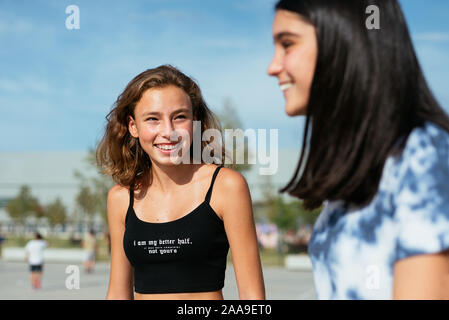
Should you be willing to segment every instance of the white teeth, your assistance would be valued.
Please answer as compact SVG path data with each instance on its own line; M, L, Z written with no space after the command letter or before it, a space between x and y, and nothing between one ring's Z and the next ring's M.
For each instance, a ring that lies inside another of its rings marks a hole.
M288 89L294 85L291 83L286 83L281 85L280 84L280 89L283 91Z
M171 150L175 149L178 145L178 144L174 145L156 145L157 148L164 150Z

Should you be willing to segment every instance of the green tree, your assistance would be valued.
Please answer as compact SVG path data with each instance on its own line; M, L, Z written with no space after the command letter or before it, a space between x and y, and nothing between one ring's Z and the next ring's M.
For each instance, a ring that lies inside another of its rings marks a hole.
M316 209L312 211L306 210L303 206L303 202L299 200L295 199L287 203L284 200L281 196L275 196L268 204L268 216L270 221L276 224L279 229L286 231L290 229L294 229L301 225L313 225L322 209L322 207Z
M39 203L38 199L31 194L30 186L25 185L20 188L19 193L16 198L9 201L6 206L6 210L11 219L17 224L21 227L22 231L20 235L21 240L23 241L25 223L27 217L31 216L42 217L43 208Z
M225 129L239 129L243 130L243 125L239 117L236 109L231 99L228 97L224 99L222 111L221 110L217 115L222 127L223 132L222 133L224 138ZM245 136L244 143L244 164L236 164L236 157L237 145L233 142L233 149L227 151L232 153L232 157L234 165L233 169L240 172L244 172L250 170L251 166L248 162L249 157L251 152L248 148L248 140Z
M95 196L88 185L82 185L76 198L76 202L78 206L81 210L83 214L84 217L87 218L88 224L90 228L91 226L92 228L94 215L96 212Z
M110 176L105 175L97 168L94 149L89 149L88 154L85 160L88 168L95 168L98 174L96 176L88 177L77 171L74 172L75 176L80 182L80 195L82 188L88 186L89 188L89 197L93 203L93 210L101 215L104 223L107 224L107 196L109 191L115 183Z
M275 224L280 231L285 231L296 228L298 223L299 213L295 202L299 202L297 200L293 200L293 203L286 203L282 196L277 196L270 202L268 212L267 210L269 220Z
M279 230L285 230L292 229L296 227L298 217L298 213L294 205L292 207L292 203L286 203L284 199L277 191L271 180L271 176L267 175L268 176L262 176L262 182L260 185L262 189L262 194L265 204L266 211L266 215L269 221L273 223L277 226ZM293 200L293 203L297 203L297 201Z
M300 224L313 226L320 213L321 212L323 207L321 206L318 208L311 211L307 210L303 207L303 203L302 201L298 201L291 204L294 209L298 212L299 222Z
M262 182L258 185L260 185L263 198L266 204L267 205L271 205L270 204L276 197L277 191L276 191L271 179L271 175L262 175L264 176L260 176L262 180Z
M301 225L313 225L322 209L322 206L312 211L306 210L303 206L303 202L297 199L293 199L287 203L277 192L271 181L271 176L264 176L261 184L263 199L265 199L265 205L267 209L267 217L271 222L276 224L279 229L284 230L293 229Z
M269 176L265 176L262 185L262 192L265 203L266 213L268 220L276 225L278 229L279 235L278 251L279 257L279 262L281 262L282 254L288 251L288 247L284 242L284 235L290 230L297 230L302 225L313 225L315 222L322 208L320 208L310 211L304 209L302 200L294 199L287 202L282 195L277 194Z
M56 225L60 224L64 224L67 220L67 217L66 208L63 204L59 197L55 199L55 201L47 205L45 209L45 215L47 218L51 228L53 232Z
M108 193L114 184L113 180L108 176L103 176L103 175L92 179L94 187L94 193L96 204L97 212L99 212L104 222L107 223L107 199Z

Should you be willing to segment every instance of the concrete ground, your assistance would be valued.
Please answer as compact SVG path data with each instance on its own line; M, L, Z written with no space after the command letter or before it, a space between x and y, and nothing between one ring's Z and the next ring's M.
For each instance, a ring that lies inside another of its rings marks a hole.
M106 295L109 278L109 263L97 263L95 272L91 274L85 274L81 264L57 263L46 263L44 267L44 274L42 284L42 289L38 290L31 289L27 264L22 262L7 262L0 260L0 300L16 299L21 300L77 300L81 299L88 300L103 300ZM312 273L308 271L292 271L279 267L263 267L267 300L305 300L315 299ZM238 293L232 265L228 265L223 293L225 300L238 299ZM76 274L79 273L79 289L77 289Z

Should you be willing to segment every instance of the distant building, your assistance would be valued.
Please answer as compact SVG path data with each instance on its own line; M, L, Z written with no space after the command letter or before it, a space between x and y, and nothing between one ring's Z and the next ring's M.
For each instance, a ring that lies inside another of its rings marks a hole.
M73 216L76 211L76 196L79 191L80 181L73 175L76 169L84 175L90 177L97 175L97 170L86 162L88 151L59 151L47 152L0 152L0 225L3 231L13 227L13 223L5 209L6 203L17 195L22 185L28 185L33 195L38 198L39 202L44 205L54 201L58 196L66 207L69 216ZM276 192L289 181L296 167L299 156L299 150L285 149L280 149L278 156L278 166L276 174L268 177ZM269 165L254 164L250 171L243 173L249 185L255 210L259 210L263 201L263 188L268 183L267 176L259 175L259 169ZM96 223L101 224L101 219L98 215Z
M13 228L13 223L5 209L7 201L16 197L23 185L29 186L33 195L37 198L41 204L45 205L54 201L58 196L65 206L70 217L75 212L76 206L75 199L78 192L80 182L74 177L74 171L77 170L88 177L97 174L95 168L91 168L85 159L88 153L85 151L57 151L53 152L0 152L0 224L3 231Z

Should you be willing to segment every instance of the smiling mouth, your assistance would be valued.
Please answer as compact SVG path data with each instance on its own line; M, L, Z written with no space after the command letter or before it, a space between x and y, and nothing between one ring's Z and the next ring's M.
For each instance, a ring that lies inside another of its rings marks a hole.
M155 144L155 147L159 149L167 151L176 149L179 146L180 142L173 144Z
M294 85L291 83L287 83L280 85L280 88L283 92L284 91L292 87Z

